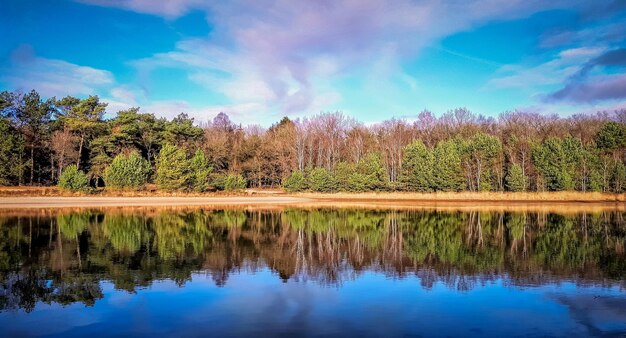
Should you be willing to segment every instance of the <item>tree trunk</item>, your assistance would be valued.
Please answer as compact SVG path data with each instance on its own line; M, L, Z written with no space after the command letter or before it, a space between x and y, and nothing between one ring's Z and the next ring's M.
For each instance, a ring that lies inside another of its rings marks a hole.
M30 185L33 185L34 177L34 143L31 143L31 156L30 175Z
M77 169L80 169L80 163L82 155L82 151L84 140L84 133L82 133L81 136L81 138L79 146L78 154L77 165Z

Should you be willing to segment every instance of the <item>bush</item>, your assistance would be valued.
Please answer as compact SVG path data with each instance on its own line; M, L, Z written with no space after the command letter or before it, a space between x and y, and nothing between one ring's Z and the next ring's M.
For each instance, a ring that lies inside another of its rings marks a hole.
M149 162L142 157L136 150L127 155L120 154L115 157L110 165L105 169L103 178L107 188L122 189L129 189L133 190L142 188L147 182L151 169Z
M224 190L228 191L239 190L245 189L247 185L246 179L241 175L240 174L234 175L236 174L230 174L226 176L224 184Z
M64 169L59 178L58 187L61 189L71 191L85 191L89 190L89 180L86 174L81 171L77 169L76 165L70 165Z
M505 178L506 187L509 191L516 192L521 192L526 190L527 186L528 179L524 176L522 168L519 164L512 164L509 169L507 174Z
M330 173L324 168L315 168L310 171L309 176L309 185L311 190L321 192L330 192L336 190L336 185L334 179Z
M306 190L308 186L305 175L302 171L293 171L290 176L286 178L283 182L283 188L289 192L296 192Z
M210 184L211 174L213 169L209 164L207 158L202 150L198 149L194 155L189 162L189 166L190 170L188 180L188 184L190 188L197 192L203 192L208 190Z
M156 164L157 168L156 175L156 183L159 188L168 191L180 190L187 187L188 174L189 170L187 158L184 150L170 144L165 144L162 148L157 158Z

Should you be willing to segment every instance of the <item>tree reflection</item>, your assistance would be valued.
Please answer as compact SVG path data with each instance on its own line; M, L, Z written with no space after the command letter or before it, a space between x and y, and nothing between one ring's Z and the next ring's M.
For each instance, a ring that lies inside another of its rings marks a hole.
M566 215L546 213L399 211L352 209L286 209L281 211L209 210L181 211L167 210L148 213L134 213L93 211L61 213L53 216L15 217L0 218L0 309L20 309L31 311L38 302L68 304L79 302L89 306L102 297L101 281L110 281L116 288L132 292L159 279L170 279L181 285L190 280L194 272L210 274L217 286L225 286L231 273L269 268L285 281L313 281L324 284L338 284L357 277L365 271L376 271L395 278L417 277L425 289L439 283L460 291L471 289L477 284L502 278L506 283L531 285L567 279L596 284L623 283L626 278L626 223L622 213L605 213Z

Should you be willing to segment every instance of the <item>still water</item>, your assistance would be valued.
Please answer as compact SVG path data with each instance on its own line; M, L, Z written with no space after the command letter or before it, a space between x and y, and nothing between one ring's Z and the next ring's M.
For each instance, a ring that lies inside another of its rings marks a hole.
M35 336L63 337L86 336L175 336L179 337L280 336L467 336L488 337L515 336L626 336L626 214L622 212L573 213L564 215L549 213L369 210L361 209L197 210L124 210L56 211L37 210L0 216L0 337Z

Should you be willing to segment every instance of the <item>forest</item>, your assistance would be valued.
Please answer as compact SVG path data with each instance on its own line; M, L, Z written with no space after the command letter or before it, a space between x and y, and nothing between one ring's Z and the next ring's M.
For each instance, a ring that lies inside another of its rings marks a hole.
M58 186L63 189L75 191L118 190L140 190L153 183L161 191L193 191L238 190L250 187L269 188L283 187L286 191L352 192L371 191L595 191L620 193L626 191L626 110L562 117L540 113L517 111L505 112L496 117L486 117L461 107L437 116L426 109L411 119L392 119L374 124L364 124L339 112L325 113L294 119L286 117L266 129L256 125L243 126L232 121L226 113L220 113L212 121L199 123L184 113L170 120L134 108L117 112L114 117L104 117L107 106L98 96L45 98L34 90L27 93L4 91L0 96L0 185Z

